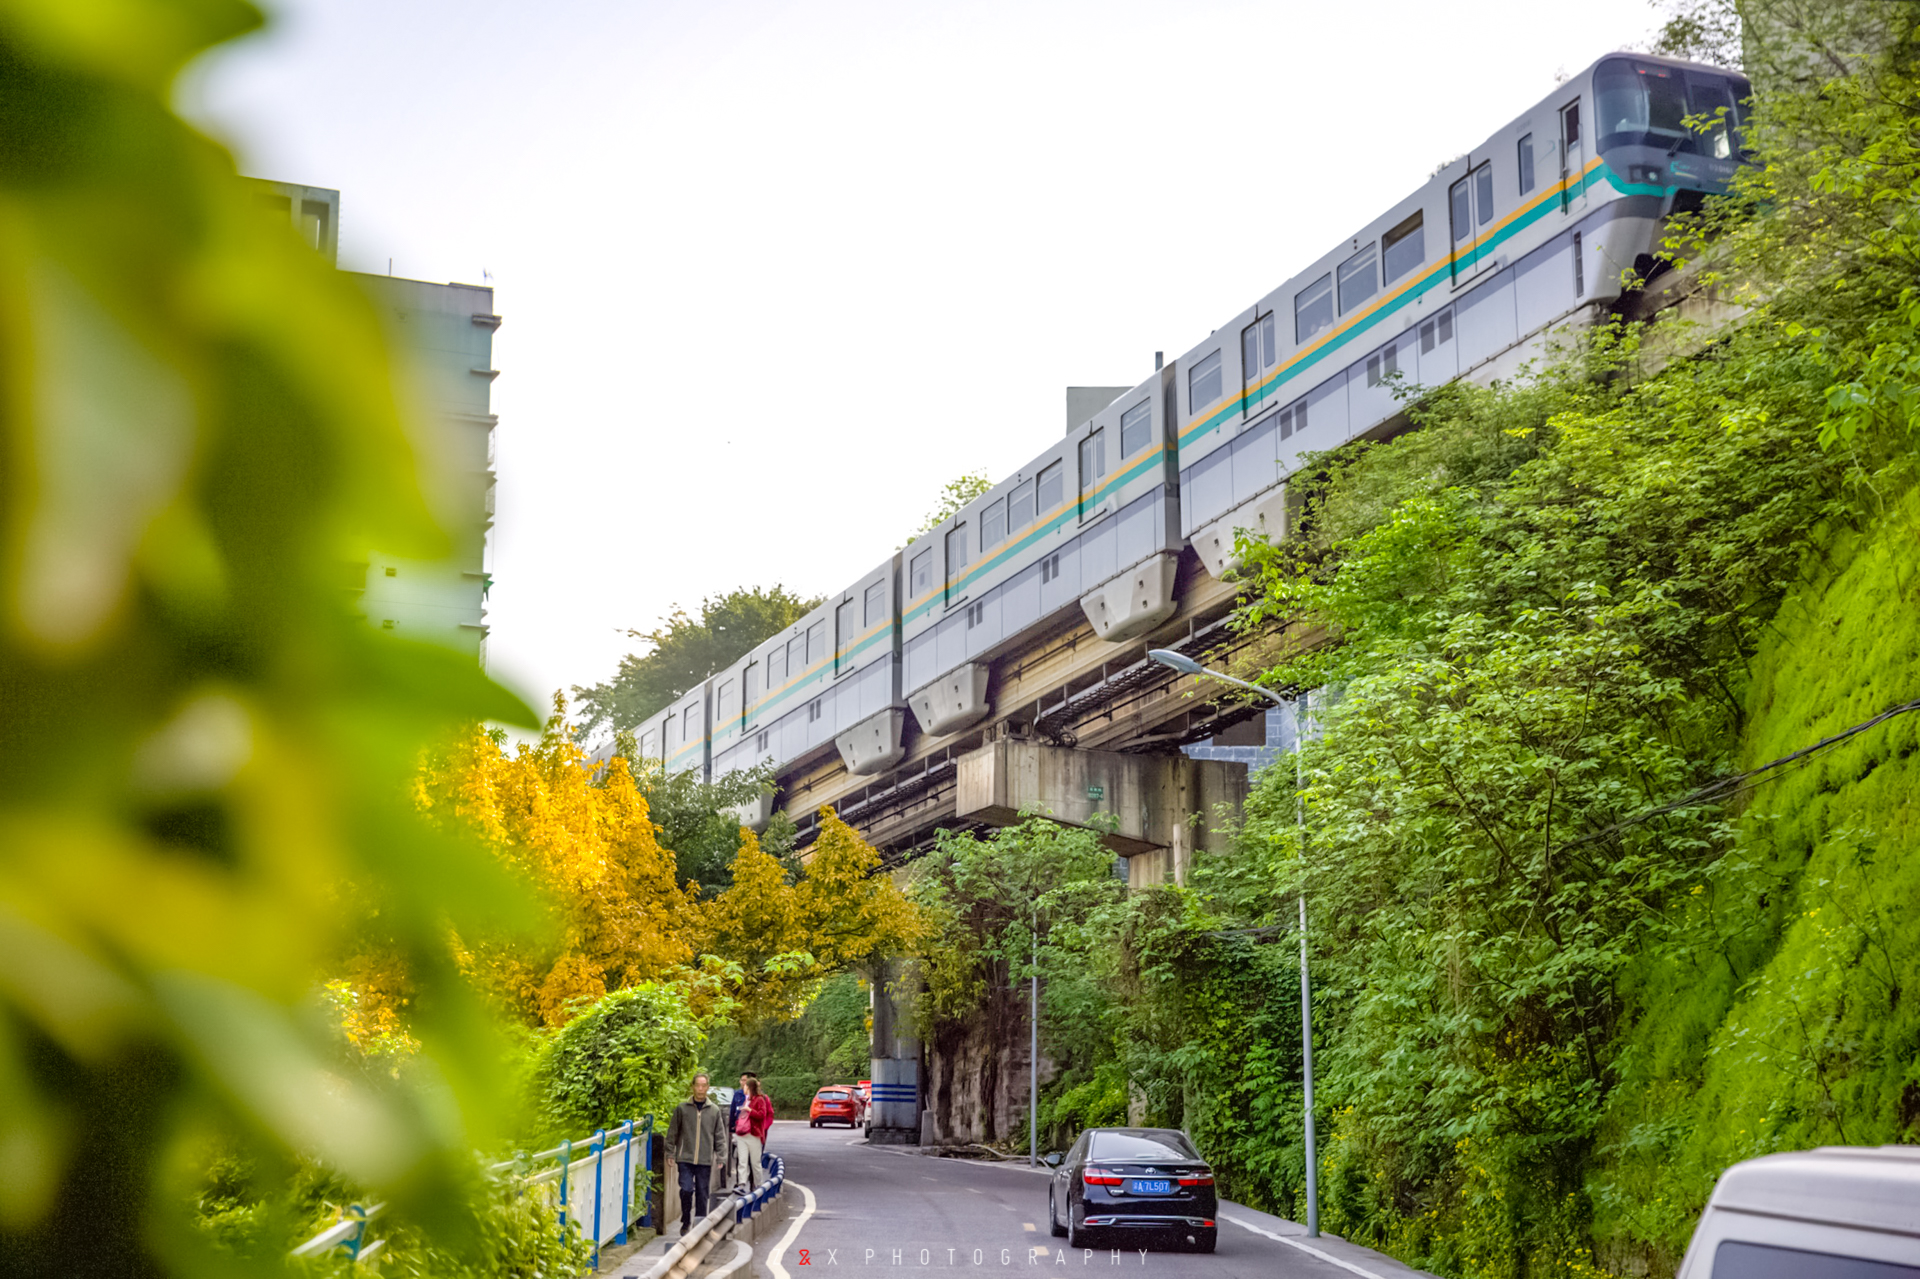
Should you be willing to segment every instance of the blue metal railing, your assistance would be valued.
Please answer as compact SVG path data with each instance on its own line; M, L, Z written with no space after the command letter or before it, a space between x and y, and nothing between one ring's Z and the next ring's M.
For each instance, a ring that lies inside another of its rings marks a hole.
M779 1193L784 1183L784 1160L778 1156L770 1156L768 1163L770 1177L739 1204L736 1211L736 1221L743 1223L769 1205Z
M650 1211L654 1169L652 1142L654 1115L647 1114L611 1130L599 1129L588 1138L567 1140L550 1149L492 1164L487 1171L517 1181L522 1192L538 1186L554 1184L557 1192L556 1227L563 1234L573 1229L594 1243L593 1265L597 1268L602 1243L626 1244L630 1226L655 1226ZM373 1258L385 1245L385 1240L366 1241L367 1221L381 1212L383 1205L364 1208L356 1204L346 1209L340 1221L294 1248L293 1257L321 1256L337 1248L346 1248L350 1265ZM613 1178L618 1178L618 1214L609 1212ZM635 1189L638 1172L647 1174L636 1203ZM581 1207L580 1194L591 1194L591 1210ZM576 1160L574 1152L578 1144L587 1144L588 1152ZM609 1150L618 1148L618 1160L609 1157Z

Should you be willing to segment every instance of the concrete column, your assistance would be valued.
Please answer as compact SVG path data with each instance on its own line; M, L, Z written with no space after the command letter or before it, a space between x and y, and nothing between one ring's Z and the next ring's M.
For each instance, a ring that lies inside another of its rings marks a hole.
M919 1086L920 1044L912 1029L911 1004L914 992L897 961L882 958L872 961L871 999L872 1019L872 1084L871 1141L883 1144L915 1144L920 1140L923 1108Z

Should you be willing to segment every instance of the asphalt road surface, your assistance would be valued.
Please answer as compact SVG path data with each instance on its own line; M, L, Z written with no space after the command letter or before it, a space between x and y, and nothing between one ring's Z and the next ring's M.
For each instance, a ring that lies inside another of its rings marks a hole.
M770 1279L906 1279L919 1271L958 1271L982 1275L1064 1276L1097 1275L1118 1279L1405 1279L1422 1274L1371 1251L1331 1238L1308 1239L1296 1224L1224 1202L1219 1206L1217 1252L1203 1255L1158 1242L1143 1252L1139 1240L1122 1239L1117 1247L1071 1250L1047 1230L1047 1178L1023 1166L934 1157L865 1143L859 1132L838 1128L811 1130L801 1121L775 1123L767 1147L786 1159L790 1220L755 1247L754 1270Z

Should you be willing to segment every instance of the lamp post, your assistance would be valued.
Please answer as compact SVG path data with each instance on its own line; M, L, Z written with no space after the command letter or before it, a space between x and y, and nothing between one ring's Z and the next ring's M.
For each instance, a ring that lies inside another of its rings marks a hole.
M1030 1167L1038 1167L1037 1146L1037 1053L1038 1033L1037 1028L1038 1006L1038 929L1037 916L1038 904L1036 900L1031 938L1032 954L1030 976L1030 1142L1029 1161Z
M1301 1010L1302 1014L1303 1082L1307 1230L1308 1236L1318 1236L1317 1163L1313 1100L1311 1005L1306 932L1307 915L1304 892L1299 897ZM1168 649L1152 649L1146 654L1151 660L1183 674L1211 678L1258 693L1279 706L1286 707L1288 702L1269 689L1205 667L1186 655ZM1304 847L1304 800L1301 791L1301 727L1296 713L1296 810Z

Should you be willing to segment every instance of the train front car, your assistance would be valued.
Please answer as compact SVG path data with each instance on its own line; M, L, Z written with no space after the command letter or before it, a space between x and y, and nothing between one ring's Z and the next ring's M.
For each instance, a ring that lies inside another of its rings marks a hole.
M1592 70L1593 114L1597 153L1607 168L1609 181L1623 190L1671 199L1679 192L1725 194L1744 157L1743 124L1752 85L1742 76L1717 68L1640 55L1616 55L1601 60Z
M1597 62L1463 156L1442 167L1429 181L1181 357L1177 376L1182 531L1214 576L1233 571L1236 529L1276 538L1285 530L1285 482L1308 458L1358 437L1381 437L1404 427L1407 400L1461 376L1482 383L1514 376L1620 299L1626 273L1648 268L1665 219L1688 192L1722 192L1740 161L1741 102L1750 90L1738 76L1711 68L1637 55L1614 55Z
M1026 465L906 549L902 613L902 670L908 703L924 732L941 737L962 731L989 715L989 661L1022 634L1052 623L1077 605L1100 636L1116 644L1136 637L1171 615L1179 545L1172 486L1172 442L1166 423L1168 368L1119 397Z

